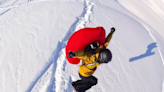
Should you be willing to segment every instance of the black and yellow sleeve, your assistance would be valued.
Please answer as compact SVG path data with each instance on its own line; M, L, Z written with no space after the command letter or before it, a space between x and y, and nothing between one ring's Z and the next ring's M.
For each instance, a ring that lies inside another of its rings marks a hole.
M78 50L74 52L75 54L76 55L72 58L77 58L82 60L86 60L87 58L87 54L83 51Z
M105 47L106 48L110 42L111 39L114 32L112 31L111 31L106 38L104 45Z

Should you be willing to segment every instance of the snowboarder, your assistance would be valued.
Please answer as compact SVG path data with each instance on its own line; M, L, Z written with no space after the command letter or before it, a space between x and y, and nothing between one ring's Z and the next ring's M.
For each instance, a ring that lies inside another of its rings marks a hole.
M108 49L107 48L108 45L111 39L114 32L115 32L115 28L111 28L111 32L108 35L105 40L105 43L104 44L99 46L98 42L96 42L96 41L90 44L85 47L84 51L77 50L74 52L70 51L68 54L68 57L71 58L77 58L82 60L82 63L79 69L79 75L81 79L82 80L78 80L74 82L72 82L73 87L74 87L77 92L84 92L89 89L93 86L97 84L97 78L92 75L100 64L106 63L110 62L112 58L112 54L110 50Z

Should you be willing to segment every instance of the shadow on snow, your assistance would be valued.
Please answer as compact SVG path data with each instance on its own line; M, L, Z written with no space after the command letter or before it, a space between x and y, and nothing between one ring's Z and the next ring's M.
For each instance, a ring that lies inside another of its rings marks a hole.
M156 46L156 43L150 43L152 44L148 45L147 50L145 53L135 57L130 58L129 61L132 62L136 60L144 58L152 55L156 53L151 51L158 46Z

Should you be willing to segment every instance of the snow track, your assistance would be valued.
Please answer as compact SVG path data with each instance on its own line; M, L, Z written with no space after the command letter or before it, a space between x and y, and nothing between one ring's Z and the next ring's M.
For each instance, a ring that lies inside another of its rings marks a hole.
M14 2L11 0L1 0L0 3L0 16L9 11L13 8L16 8L20 6L28 4L37 3L45 1L49 1L47 0L36 0L32 1L30 0L26 1L22 1L16 0ZM11 3L4 6L1 6L4 4L6 3ZM10 2L10 1L11 1L12 2ZM18 2L18 3L17 4L17 2ZM2 12L1 13L1 11L2 11Z
M45 1L49 1L47 0L27 0L29 1L25 0L20 1L22 0L14 0L16 1L10 0L1 0L0 3L0 10L5 9L13 8L18 7L18 6L27 4L32 3L40 2ZM2 6L2 5L6 3L10 3L9 4ZM17 4L17 2L18 2L18 3Z
M162 12L158 10L158 6L155 7L155 10L151 9L155 6L145 8L150 4L157 5L148 0L145 1L148 5L141 3L136 0L135 4L141 5L143 7L137 7L133 6L129 9L136 11L141 8L141 13L134 15L119 4L119 2L128 3L124 6L131 6L130 2L124 2L125 0L0 0L0 52L0 90L3 92L72 92L71 82L79 79L78 70L80 65L73 65L68 62L66 58L65 47L70 36L76 31L85 27L90 27L103 26L108 34L110 32L110 28L114 26L117 30L114 35L108 47L113 52L113 60L108 64L102 64L93 75L98 79L98 84L87 91L88 92L151 92L163 92L162 85L164 73L163 65L164 61L162 55L164 55L164 50L162 47L164 46L163 39L156 31L159 29L164 30L161 26L152 27L152 25L145 21L144 19L154 20L153 25L158 25L162 24ZM144 13L142 9L148 12L140 19L139 15ZM159 16L155 16L156 13L161 15ZM149 13L152 10L156 12ZM133 58L133 62L129 61Z
M0 5L4 4L10 0L1 0L0 3Z
M154 41L155 42L157 42L155 38L151 32L151 30L145 26L145 27L149 33L151 37ZM163 62L163 66L164 64L164 59L162 53L159 48L160 47L157 47L160 55Z
M69 38L71 35L71 34L80 29L86 27L86 23L90 22L90 18L93 11L94 3L92 3L88 1L84 1L84 8L81 15L79 17L72 25L68 31L68 33L66 35L63 39L63 40L58 42L58 45L52 56L50 60L50 64L47 67L41 74L39 78L37 78L36 82L32 85L28 91L28 92L32 91L30 92L71 92L72 90L71 85L70 85L72 80L70 76L69 75L66 71L65 66L67 62L65 54L65 49L66 43Z

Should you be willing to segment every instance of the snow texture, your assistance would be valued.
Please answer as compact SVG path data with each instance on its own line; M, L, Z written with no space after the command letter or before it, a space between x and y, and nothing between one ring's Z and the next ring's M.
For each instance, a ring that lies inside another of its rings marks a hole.
M163 81L164 75L164 48L163 50L164 42L164 25L164 1L162 0L155 1L149 0L108 0L0 0L0 88L1 92L73 92L71 82L80 79L78 75L78 69L80 65L72 65L67 61L65 53L65 47L70 36L75 32L81 28L103 26L106 31L106 36L110 31L110 27L115 27L116 31L108 47L112 51L113 57L112 62L100 65L97 70L93 75L98 78L98 84L87 91L88 92L164 92L164 85Z

